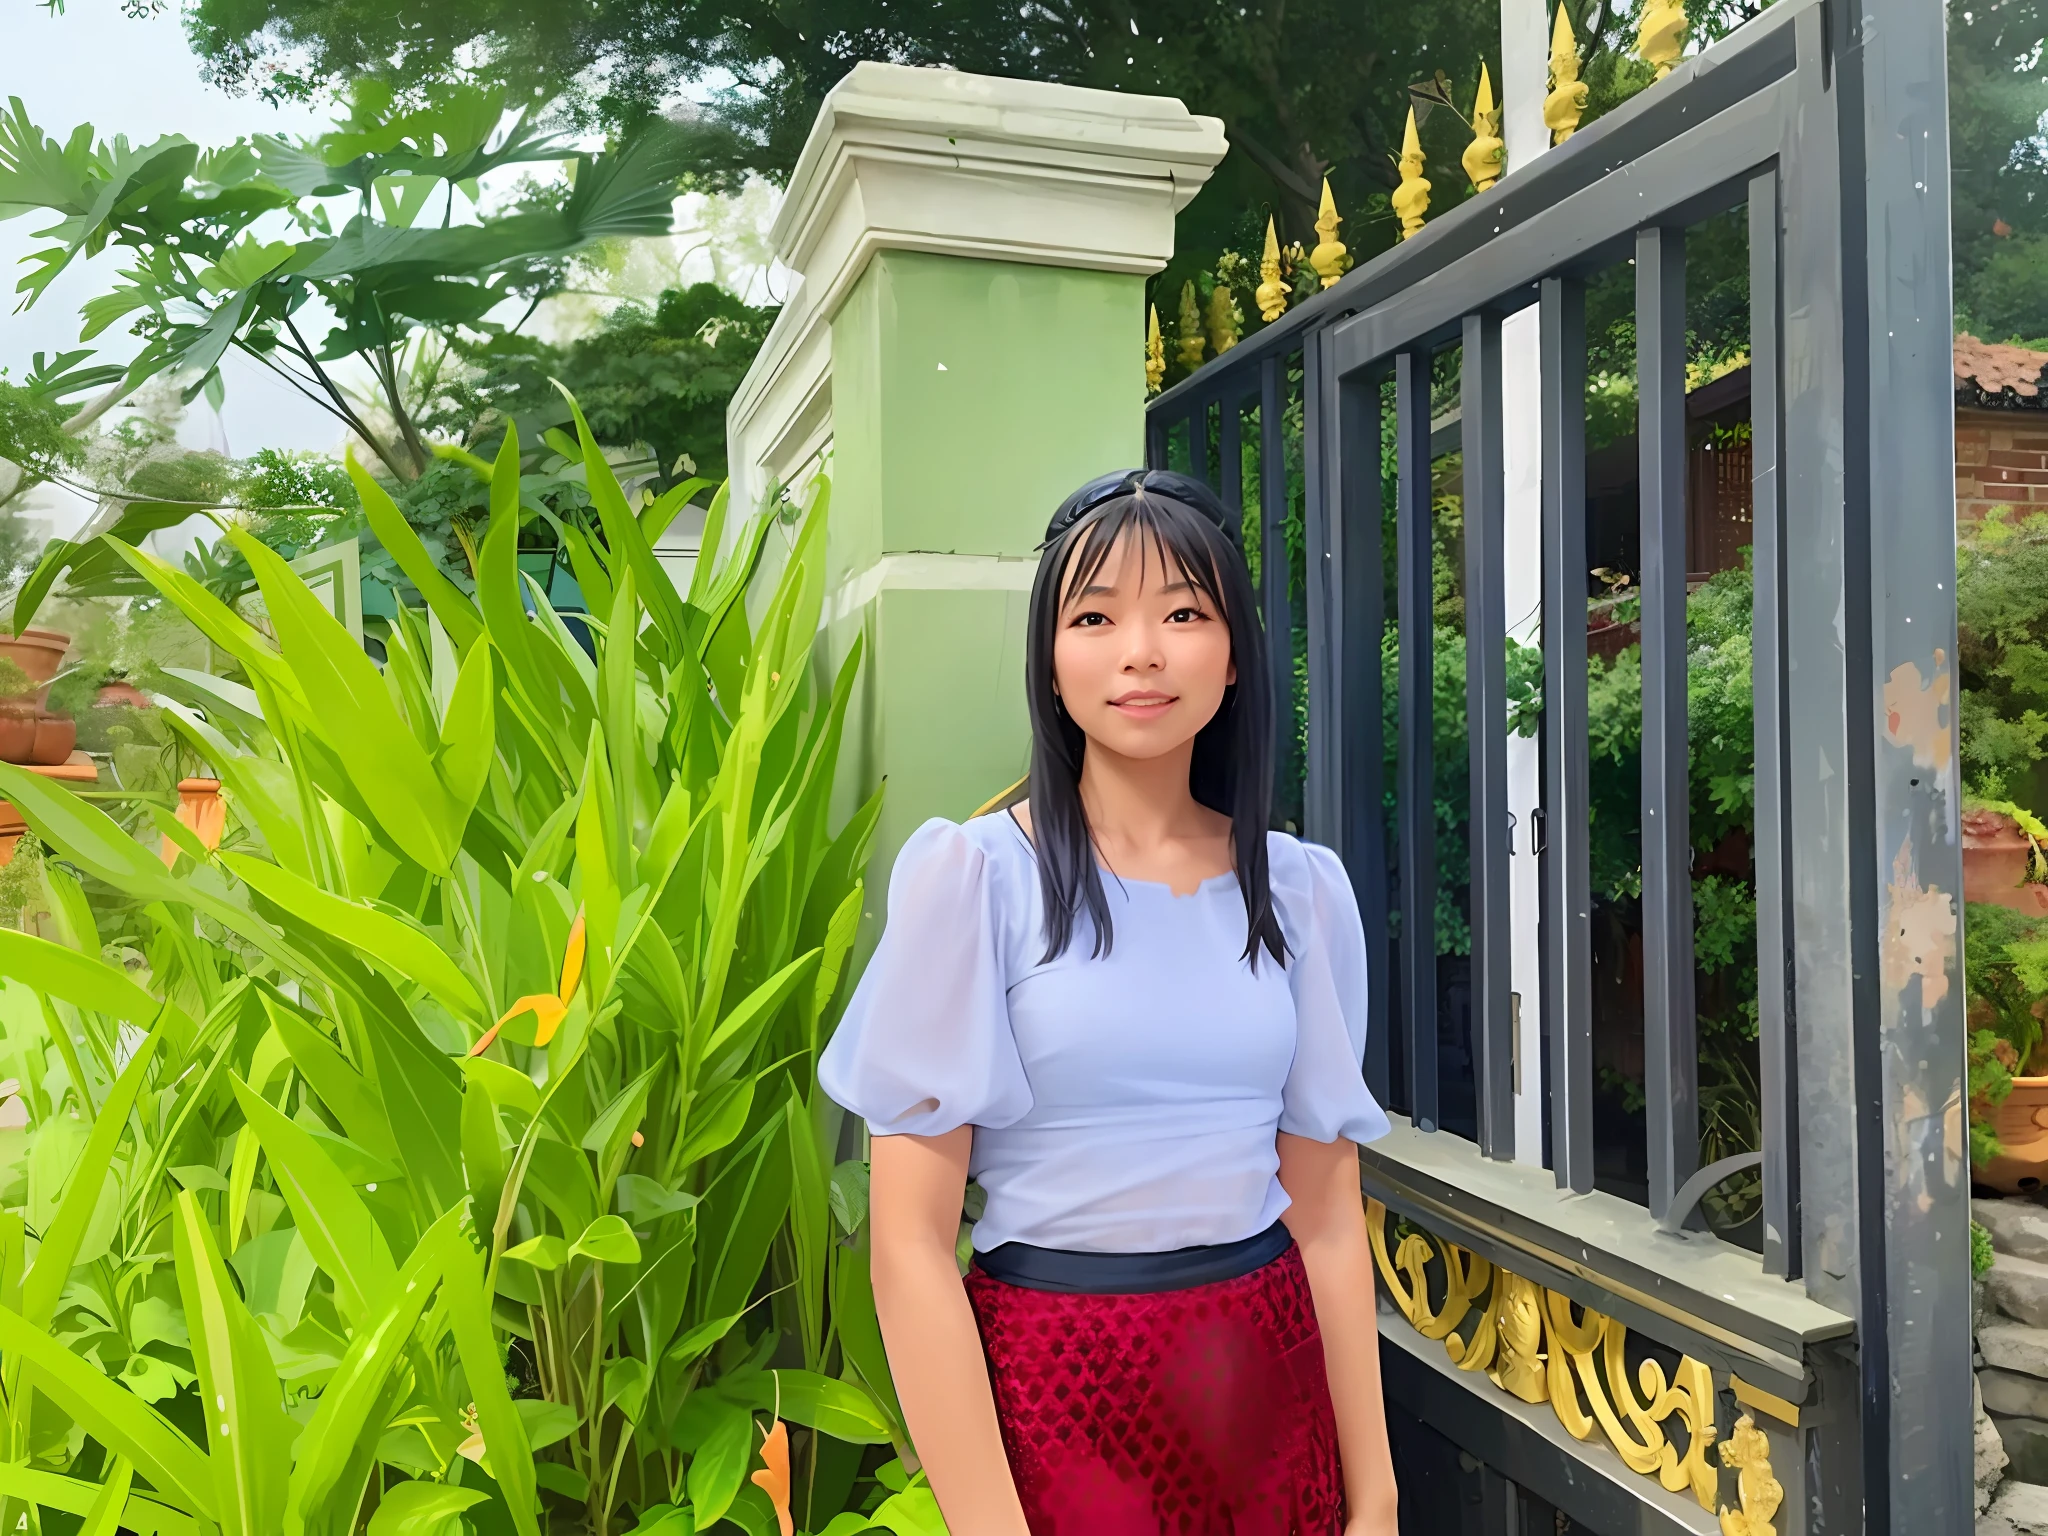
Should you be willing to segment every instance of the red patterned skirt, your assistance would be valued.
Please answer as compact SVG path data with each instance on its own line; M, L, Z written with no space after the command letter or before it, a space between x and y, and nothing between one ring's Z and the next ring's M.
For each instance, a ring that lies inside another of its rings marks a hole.
M1343 1525L1342 1477L1320 1335L1299 1250L1294 1247L1250 1275L1174 1291L1109 1295L1050 1292L1005 1284L975 1267L965 1281L987 1355L1007 1455L1033 1536L1337 1536Z

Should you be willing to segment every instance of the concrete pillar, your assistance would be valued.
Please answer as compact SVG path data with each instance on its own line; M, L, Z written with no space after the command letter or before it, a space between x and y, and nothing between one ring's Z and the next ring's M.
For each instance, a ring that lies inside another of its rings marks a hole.
M1029 742L1021 689L1025 601L1045 523L1061 497L1090 476L1143 462L1143 280L1172 254L1174 216L1203 185L1226 148L1221 125L1167 99L864 62L828 94L795 171L773 235L778 257L801 278L728 415L735 506L826 469L833 489L825 657L834 667L860 633L869 659L851 710L840 812L888 779L870 890L879 892L895 848L928 816L963 817L1022 774Z

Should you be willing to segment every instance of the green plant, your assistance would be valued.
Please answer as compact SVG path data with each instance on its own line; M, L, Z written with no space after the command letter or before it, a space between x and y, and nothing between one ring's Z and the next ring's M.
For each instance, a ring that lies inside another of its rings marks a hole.
M621 1518L651 1529L776 1528L767 1495L747 1480L767 1414L796 1425L796 1516L807 1529L862 1530L884 1498L899 1522L934 1510L928 1489L873 1461L905 1444L866 1284L854 1165L833 1167L841 1116L817 1090L814 1064L842 993L878 795L833 835L827 813L858 649L829 677L810 653L825 588L822 485L756 628L745 600L767 519L756 518L679 595L655 568L646 533L681 497L634 514L579 415L578 440L603 536L579 552L596 660L515 570L520 449L509 433L493 469L474 600L440 578L389 497L358 471L365 516L431 604L397 616L381 674L270 548L238 526L226 536L253 570L279 638L274 648L187 574L129 546L115 552L242 666L247 686L192 674L174 726L226 784L232 815L216 850L158 807L146 831L172 840L173 867L97 808L24 771L0 768L0 784L44 841L54 938L0 932L4 1047L31 1111L27 1131L0 1132L0 1373L5 1382L0 1530L30 1505L83 1514L112 1486L116 1518L137 1529L344 1532L461 1516L481 1529L613 1531ZM86 880L133 898L118 927L98 925ZM723 548L719 499L705 548Z
M221 357L232 346L339 419L400 482L416 478L432 461L418 423L420 370L438 333L495 328L488 314L509 299L535 300L561 283L560 260L602 239L667 232L681 163L678 133L664 117L650 116L612 150L581 153L537 123L546 102L473 86L437 86L413 103L397 104L388 85L366 77L349 88L348 116L327 133L299 142L261 135L207 153L177 134L140 146L100 139L84 124L61 143L32 122L19 98L0 119L0 219L40 211L57 219L39 234L55 242L29 255L20 288L33 305L75 258L112 246L129 253L119 284L85 303L83 341L121 321L144 338L122 381L128 391L165 372L190 381L186 399L215 382ZM508 165L571 162L573 185L468 223L453 221L457 196L477 201L479 177ZM355 400L329 365L352 358L376 381L372 401ZM354 197L356 210L337 234L323 199Z
M1980 1279L1993 1267L1996 1256L1990 1233L1979 1223L1973 1220L1970 1229L1971 1253L1971 1272L1973 1280Z
M2017 515L2010 507L1995 507L1960 539L1957 554L1959 743L1966 794L1993 801L2036 799L2039 792L2034 769L2048 754L2048 514Z
M1972 1165L1980 1165L2001 1154L2002 1149L1991 1124L1996 1108L2010 1095L2020 1058L2012 1045L1991 1029L1977 1029L1970 1032L1966 1050L1968 1100L1970 1112L1970 1148Z

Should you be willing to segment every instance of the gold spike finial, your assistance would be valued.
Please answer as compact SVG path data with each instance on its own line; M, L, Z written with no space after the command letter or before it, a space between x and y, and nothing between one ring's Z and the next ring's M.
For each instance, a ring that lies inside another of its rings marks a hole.
M1688 33L1688 24L1681 0L1644 0L1636 40L1639 56L1654 67L1656 80L1662 81L1682 55Z
M1577 45L1567 8L1561 2L1557 9L1549 61L1552 88L1545 99L1543 113L1546 124L1553 133L1553 144L1563 144L1576 130L1588 101L1589 87L1579 80L1580 64Z
M1411 106L1406 122L1402 151L1398 163L1401 181L1390 197L1391 207L1401 219L1404 239L1410 238L1422 229L1429 205L1431 182L1423 177L1424 159L1420 144L1414 111Z
M1255 301L1264 320L1269 323L1278 319L1286 310L1289 289L1282 279L1281 252L1274 220L1270 216L1259 270L1260 282L1255 292Z
M1212 291L1205 317L1208 338L1212 354L1220 357L1238 343L1243 318L1230 285L1219 278Z
M1472 119L1474 138L1462 155L1461 162L1476 191L1483 192L1490 188L1502 173L1504 162L1504 143L1501 137L1501 112L1495 104L1488 68L1483 61Z
M1156 306L1148 305L1148 321L1144 367L1146 382L1146 392L1148 396L1158 393L1162 386L1166 366L1163 342Z
M1189 280L1184 283L1180 298L1177 333L1178 338L1177 359L1183 366L1192 369L1200 367L1203 361L1206 343L1202 326L1202 319L1193 281Z
M1325 176L1322 185L1320 209L1314 226L1320 241L1309 254L1309 263L1319 276L1322 288L1326 289L1334 285L1349 266L1347 248L1337 237L1338 226L1344 221L1337 212L1329 182Z

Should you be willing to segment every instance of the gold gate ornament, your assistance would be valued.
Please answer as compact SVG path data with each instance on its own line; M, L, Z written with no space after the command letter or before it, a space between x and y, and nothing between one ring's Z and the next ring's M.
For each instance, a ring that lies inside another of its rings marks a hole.
M1527 1404L1547 1404L1570 1435L1585 1441L1598 1429L1631 1471L1656 1478L1668 1492L1689 1491L1703 1510L1714 1511L1719 1477L1707 1453L1718 1438L1713 1374L1704 1363L1684 1356L1669 1381L1660 1362L1644 1358L1630 1379L1626 1326L1419 1228L1411 1228L1389 1255L1384 1203L1367 1200L1368 1233L1377 1268L1396 1307L1421 1336L1441 1343L1457 1369L1484 1374L1497 1388ZM1776 1536L1770 1520L1778 1504L1771 1497L1766 1445L1751 1424L1753 1438L1719 1446L1724 1465L1745 1467L1744 1514L1722 1514L1724 1536ZM1444 1298L1439 1308L1429 1302L1428 1269L1434 1259L1444 1270ZM1484 1306L1469 1335L1458 1332L1483 1297ZM1675 1444L1668 1426L1675 1422L1684 1432L1684 1451Z

